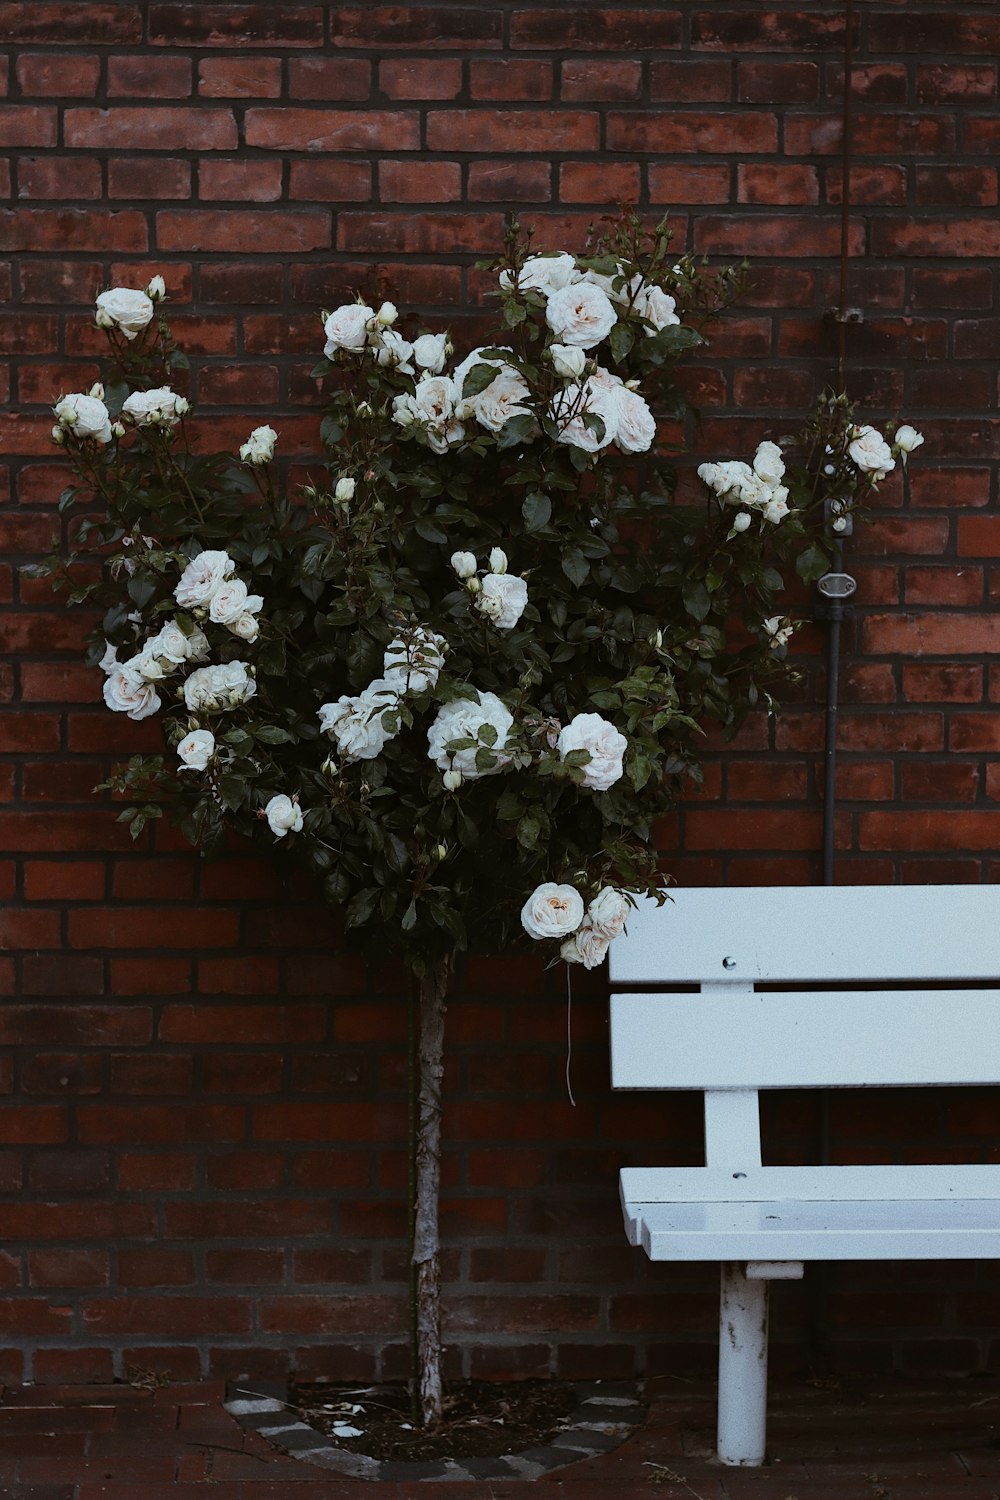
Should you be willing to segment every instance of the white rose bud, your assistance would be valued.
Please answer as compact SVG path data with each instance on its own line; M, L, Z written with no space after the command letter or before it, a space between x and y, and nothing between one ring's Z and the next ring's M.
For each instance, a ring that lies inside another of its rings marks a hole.
M477 566L475 555L470 552L458 551L453 553L450 560L452 568L460 579L467 580L475 577Z
M66 441L66 432L61 426L57 425L51 429L51 436L53 441L60 446L64 445Z
M910 425L903 425L897 429L894 439L894 445L901 453L908 454L924 442L924 436Z
M450 769L443 774L443 783L445 790L451 792L456 791L461 787L463 780L463 776L461 771L456 769Z
M334 498L339 502L348 502L353 498L356 487L356 483L354 479L350 477L345 477L338 480L334 493Z
M111 430L114 438L119 439L123 438L125 435L126 429L124 425L121 421L115 421L112 425Z
M751 517L749 513L745 512L741 512L733 519L732 526L732 530L739 532L744 532L751 525Z
M586 353L582 348L554 343L549 348L548 353L556 373L563 378L577 380L582 375L586 362Z
M282 838L289 832L299 832L303 826L303 815L298 803L282 793L271 798L265 807L264 812L271 830L277 838Z
M155 303L163 300L166 296L166 288L164 278L160 275L156 275L150 281L145 290L146 296Z
M389 301L385 301L381 305L376 316L377 323L384 327L390 327L395 323L398 317L398 311L395 305Z
M500 548L493 548L490 553L489 560L490 571L494 574L504 574L507 572L508 560L506 553Z
M105 395L105 388L101 382L96 382L90 389L88 393L90 397L103 402Z

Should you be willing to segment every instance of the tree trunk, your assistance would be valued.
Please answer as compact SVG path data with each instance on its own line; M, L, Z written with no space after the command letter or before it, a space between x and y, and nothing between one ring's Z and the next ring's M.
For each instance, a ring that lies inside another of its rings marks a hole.
M412 1372L419 1398L419 1414L423 1427L434 1427L442 1416L440 1273L438 1214L439 1207L441 1144L441 1101L446 1000L451 972L451 957L432 965L418 980L419 1028L417 1041L415 1149L411 1259L413 1273L415 1366Z

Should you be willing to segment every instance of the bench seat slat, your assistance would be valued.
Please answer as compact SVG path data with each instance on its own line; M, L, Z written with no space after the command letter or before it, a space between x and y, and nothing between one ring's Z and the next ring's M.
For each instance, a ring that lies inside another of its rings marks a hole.
M808 1202L993 1199L998 1203L997 1221L1000 1228L1000 1163L990 1164L759 1166L739 1176L728 1170L703 1167L681 1168L624 1168L620 1173L622 1199L636 1205L663 1203L794 1201Z
M619 993L611 996L611 1080L617 1089L747 1089L988 1084L1000 1079L1000 988L978 988L965 990L795 991L694 994Z
M613 943L609 955L611 983L697 983L724 978L783 981L974 980L1000 977L1000 885L886 886L703 888L672 890L671 900L660 909L652 898L643 898L629 919L626 940Z
M888 1249L892 1259L1000 1258L1000 1204L992 1200L896 1200L886 1208L872 1201L824 1203L814 1202L691 1203L642 1205L636 1215L637 1239L652 1260L683 1261L810 1260L884 1260Z

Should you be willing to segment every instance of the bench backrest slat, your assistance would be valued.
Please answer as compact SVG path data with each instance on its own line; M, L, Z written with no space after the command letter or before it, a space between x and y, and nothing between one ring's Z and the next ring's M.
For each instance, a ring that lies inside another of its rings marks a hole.
M611 999L612 1084L619 1089L741 1089L988 1084L1000 1081L1000 989L915 990L736 993L732 995L621 993Z
M626 936L610 945L611 984L698 983L730 979L782 982L1000 979L1000 886L893 886L702 888L671 891L672 900L659 909L653 899L644 899L630 917Z

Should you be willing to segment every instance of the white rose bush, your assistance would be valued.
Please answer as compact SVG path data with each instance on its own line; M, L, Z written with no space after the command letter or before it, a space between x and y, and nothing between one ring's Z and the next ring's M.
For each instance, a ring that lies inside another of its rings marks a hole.
M104 670L107 707L132 720L160 717L165 753L134 756L107 783L130 800L122 815L137 838L150 819L171 815L191 842L210 853L236 834L308 864L329 904L379 958L395 948L412 976L420 1014L415 1263L419 1387L424 1420L440 1411L436 1201L444 1005L453 958L467 947L535 946L553 960L595 969L626 924L633 896L663 893L654 823L699 771L702 725L732 733L782 674L792 625L776 604L789 566L808 581L829 566L830 503L852 510L922 439L909 427L893 442L855 419L845 398L825 396L801 438L765 438L751 462L725 457L701 466L701 494L678 503L675 462L659 447L658 422L685 412L672 372L741 288L737 270L707 270L670 253L670 234L624 214L585 255L536 253L514 225L491 272L500 309L496 339L462 354L445 331L422 328L391 302L359 298L324 314L316 336L329 403L319 431L326 477L288 495L280 488L281 416L252 430L236 455L199 452L195 415L180 390L186 365L162 314L163 282L102 293L96 313L113 355L106 385L54 399L55 436L76 471L61 508L73 520L73 550L54 563L75 600L104 610L90 659Z

